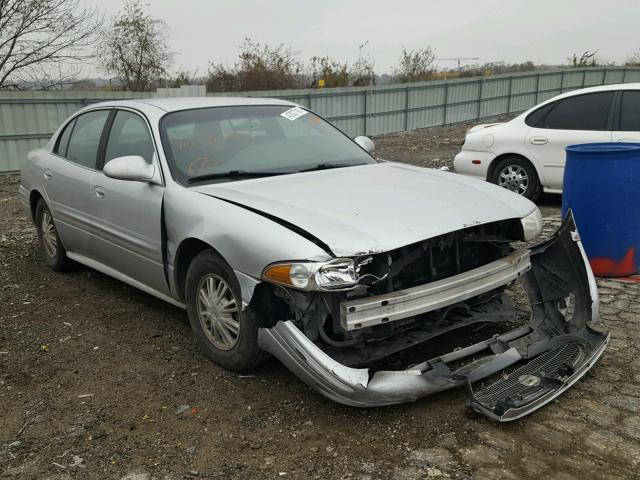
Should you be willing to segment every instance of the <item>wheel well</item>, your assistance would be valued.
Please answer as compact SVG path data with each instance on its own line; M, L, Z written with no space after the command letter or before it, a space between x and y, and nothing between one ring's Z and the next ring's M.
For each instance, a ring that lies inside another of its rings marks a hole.
M179 246L176 253L176 259L175 263L176 267L174 275L177 292L181 300L184 300L184 292L186 280L186 275L190 264L197 255L206 250L215 250L211 245L201 240L194 238L187 238Z
M43 198L39 191L35 190L31 190L29 202L32 220L35 222L36 207L38 202L41 198Z
M506 153L500 155L493 159L487 171L487 175L486 180L490 182L495 170L495 169L499 162L505 158L510 157L517 157L529 163L535 172L539 179L540 176L536 168L530 160L526 157L520 154L512 153Z

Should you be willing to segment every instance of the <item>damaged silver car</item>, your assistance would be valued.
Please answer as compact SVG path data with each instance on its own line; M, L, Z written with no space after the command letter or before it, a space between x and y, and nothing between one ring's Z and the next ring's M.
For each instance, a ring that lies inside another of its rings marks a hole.
M151 99L94 104L78 112L64 123L45 148L31 152L22 172L21 199L36 225L44 259L54 270L63 270L74 260L186 309L193 331L208 356L222 367L237 371L253 368L273 354L313 389L342 404L365 407L398 404L457 386L466 387L471 408L502 422L522 417L555 398L588 371L604 350L609 336L590 327L598 318L598 293L571 214L553 236L529 249L522 246L540 235L543 218L533 203L499 187L450 173L377 160L373 155L373 142L364 136L352 140L313 112L283 100L200 97L196 99Z

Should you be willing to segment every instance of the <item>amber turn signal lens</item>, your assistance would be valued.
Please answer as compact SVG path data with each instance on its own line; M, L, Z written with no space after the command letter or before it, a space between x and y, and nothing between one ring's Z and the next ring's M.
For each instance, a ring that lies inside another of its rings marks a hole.
M270 267L266 269L263 275L265 279L271 281L275 283L287 285L291 285L290 275L291 265L286 264L284 265L277 265Z

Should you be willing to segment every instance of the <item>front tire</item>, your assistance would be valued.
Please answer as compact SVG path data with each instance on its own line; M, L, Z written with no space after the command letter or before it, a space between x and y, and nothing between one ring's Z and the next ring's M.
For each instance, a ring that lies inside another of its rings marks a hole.
M41 255L46 264L55 271L61 272L67 270L71 264L71 260L67 257L66 252L57 233L54 221L50 211L43 199L39 199L36 206L35 215L35 222L40 248Z
M187 271L185 292L187 311L192 330L205 354L217 364L232 371L245 371L258 365L268 359L268 354L258 347L258 326L255 317L249 308L242 309L241 290L234 272L224 260L212 250L207 250L196 256L191 263Z
M542 192L542 188L536 170L530 162L518 156L507 156L499 161L493 170L489 180L493 183L525 197L535 202L540 196Z

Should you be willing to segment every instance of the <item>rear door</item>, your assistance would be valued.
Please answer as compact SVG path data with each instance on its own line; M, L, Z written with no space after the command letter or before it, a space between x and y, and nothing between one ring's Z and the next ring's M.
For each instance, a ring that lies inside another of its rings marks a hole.
M612 141L617 142L631 142L636 143L640 142L640 91L636 90L627 90L620 92L621 98L614 123L614 130L612 134Z
M615 95L615 91L607 91L578 95L562 99L542 107L528 116L525 122L532 127L527 133L525 141L527 147L531 154L542 167L545 180L545 186L552 189L561 189L562 185L566 155L565 148L570 145L586 143L611 142L611 128L613 99Z
M92 221L90 213L91 201L91 186L96 170L99 146L110 110L96 110L80 115L67 124L57 139L54 149L43 167L43 183L62 244L69 251L87 255Z
M100 235L95 239L92 256L105 265L153 289L165 294L169 293L164 271L162 252L162 206L164 187L146 182L131 181L109 178L100 169L93 178L92 193L92 212ZM118 109L113 118L105 144L103 165L115 158L134 155L143 157L148 163L155 163L156 168L160 168L151 134L146 119L135 111Z

